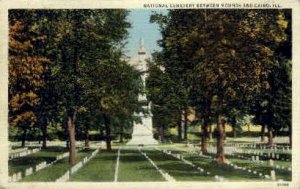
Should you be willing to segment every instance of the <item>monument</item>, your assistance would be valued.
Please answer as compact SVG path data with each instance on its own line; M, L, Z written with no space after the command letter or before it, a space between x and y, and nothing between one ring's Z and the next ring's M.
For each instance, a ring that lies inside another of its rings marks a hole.
M147 94L139 94L139 101L142 105L142 112L136 113L135 114L136 117L140 118L141 122L134 122L133 128L132 139L126 144L129 145L156 145L159 143L153 138L153 134L152 129L153 129L152 122L152 118L153 116L151 112L151 102L148 102L146 95ZM147 57L146 54L146 49L145 51L143 40L141 39L140 41L138 53L138 57L136 67L142 74L143 87L144 86L145 88L145 82L147 75L147 66L146 61L145 61Z

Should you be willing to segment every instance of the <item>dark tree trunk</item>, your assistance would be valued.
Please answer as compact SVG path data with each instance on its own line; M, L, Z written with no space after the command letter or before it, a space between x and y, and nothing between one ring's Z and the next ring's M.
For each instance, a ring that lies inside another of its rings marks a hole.
M223 119L222 118L222 122L223 132L224 140L226 140L226 121Z
M205 118L202 118L201 131L202 131L201 136L201 150L202 154L208 154L207 148L207 144L208 130L208 125L207 118L203 117Z
M76 112L69 112L67 122L68 129L69 135L69 146L70 144L69 151L70 155L69 156L69 162L71 165L75 165L76 161L76 145L75 132L75 128Z
M23 130L21 142L21 147L25 147L26 140L27 130L26 128L23 128Z
M111 138L110 134L111 136L110 124L110 120L108 116L106 115L104 115L105 128L106 132L106 149L107 151L111 151L112 150L111 147Z
M236 133L236 126L233 126L232 129L233 138L236 138L237 134Z
M85 129L85 134L84 132L85 136L85 147L88 148L90 147L89 142L89 129L87 126Z
M122 123L120 126L120 138L119 142L122 143L123 143L124 139L124 126Z
M273 128L272 127L268 127L268 144L271 146L273 146Z
M217 148L216 161L219 163L223 163L225 162L224 147L224 136L223 123L223 119L221 111L222 111L223 102L222 98L218 100L217 119Z
M182 130L181 119L181 115L177 122L178 128L178 140L181 141L182 139Z
M48 121L44 120L42 122L43 126L42 124L42 149L46 149L47 147L47 122Z
M213 132L212 125L210 123L208 127L209 127L209 139L211 142L213 138L212 134L213 136Z
M159 134L161 143L164 139L164 130L162 126L159 127Z
M103 139L104 134L104 130L103 127L100 127L99 130L99 140L100 142L102 138Z
M265 138L265 128L266 128L265 124L262 124L261 131L260 136L261 134L261 142L264 142L265 140L264 136Z
M187 142L188 137L187 137L188 123L188 113L186 109L184 112L184 140L186 140Z
M236 138L237 135L236 130L236 119L234 116L232 124L232 132L233 138Z

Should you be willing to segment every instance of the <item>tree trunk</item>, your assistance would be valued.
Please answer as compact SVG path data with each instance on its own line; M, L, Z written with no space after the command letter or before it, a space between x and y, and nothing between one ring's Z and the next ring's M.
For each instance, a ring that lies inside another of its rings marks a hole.
M124 139L124 126L121 122L120 129L120 137L119 142L122 143L123 143Z
M261 131L261 142L264 142L265 141L264 136L265 138L265 124L262 124Z
M233 138L236 138L237 135L236 130L236 126L232 126Z
M27 133L27 129L25 128L23 128L23 132L21 142L21 147L25 148L23 147L25 147L26 137Z
M46 149L47 147L47 121L44 120L42 123L43 124L42 127L42 149Z
M225 162L224 147L224 136L223 123L223 119L221 111L222 111L223 101L222 99L219 99L218 103L217 118L217 148L216 161L219 163L223 163Z
M68 119L67 123L69 135L69 146L70 144L69 153L70 153L69 158L69 162L71 165L75 165L76 161L76 147L75 130L75 124L76 116L76 112L73 112L68 114Z
M188 141L186 140L188 139L187 136L188 122L188 113L186 109L184 112L184 140Z
M104 131L103 127L100 127L99 130L99 141L101 141L102 140L104 135Z
M212 141L213 139L213 130L212 132L213 128L212 130L212 124L209 124L208 128L209 126L209 141Z
M179 118L177 123L178 125L178 140L181 141L182 139L182 131L181 120L181 116L180 119Z
M222 120L222 124L223 130L224 134L223 132L224 138L225 141L226 139L226 122L223 118Z
M159 127L159 134L161 143L164 139L164 130L162 126Z
M268 144L271 146L273 146L273 128L272 127L268 127Z
M105 115L104 118L105 125L106 135L106 149L107 151L111 151L112 150L111 147L111 135L110 137L111 133L110 126L110 121L108 117L108 116Z
M202 131L201 138L201 151L203 155L208 154L207 148L207 144L208 128L207 120L204 116L204 118L202 118L201 131Z
M233 138L236 138L237 135L236 130L236 124L237 126L236 121L237 123L236 118L237 117L234 117L232 123L232 132Z
M87 126L85 129L85 147L88 148L90 147L89 142L89 129Z

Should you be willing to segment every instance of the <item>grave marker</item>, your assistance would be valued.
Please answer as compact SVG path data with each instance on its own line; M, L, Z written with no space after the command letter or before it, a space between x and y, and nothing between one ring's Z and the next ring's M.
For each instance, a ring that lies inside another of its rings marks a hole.
M271 170L271 175L270 173L271 177L271 180L274 181L276 180L276 177L275 170Z

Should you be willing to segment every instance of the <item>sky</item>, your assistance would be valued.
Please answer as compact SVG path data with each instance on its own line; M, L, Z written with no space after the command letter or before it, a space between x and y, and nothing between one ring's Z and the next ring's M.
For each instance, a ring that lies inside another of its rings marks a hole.
M148 54L149 55L156 50L160 50L160 48L157 44L157 40L161 39L161 35L157 24L150 23L150 16L154 10L136 9L131 9L128 17L128 21L130 22L132 27L130 28L128 32L129 32L128 43L125 48L125 54L128 56L133 57L137 56L137 52L139 48L139 41L142 37L143 39L145 48ZM168 11L164 10L161 10L157 9L154 11L166 13Z

